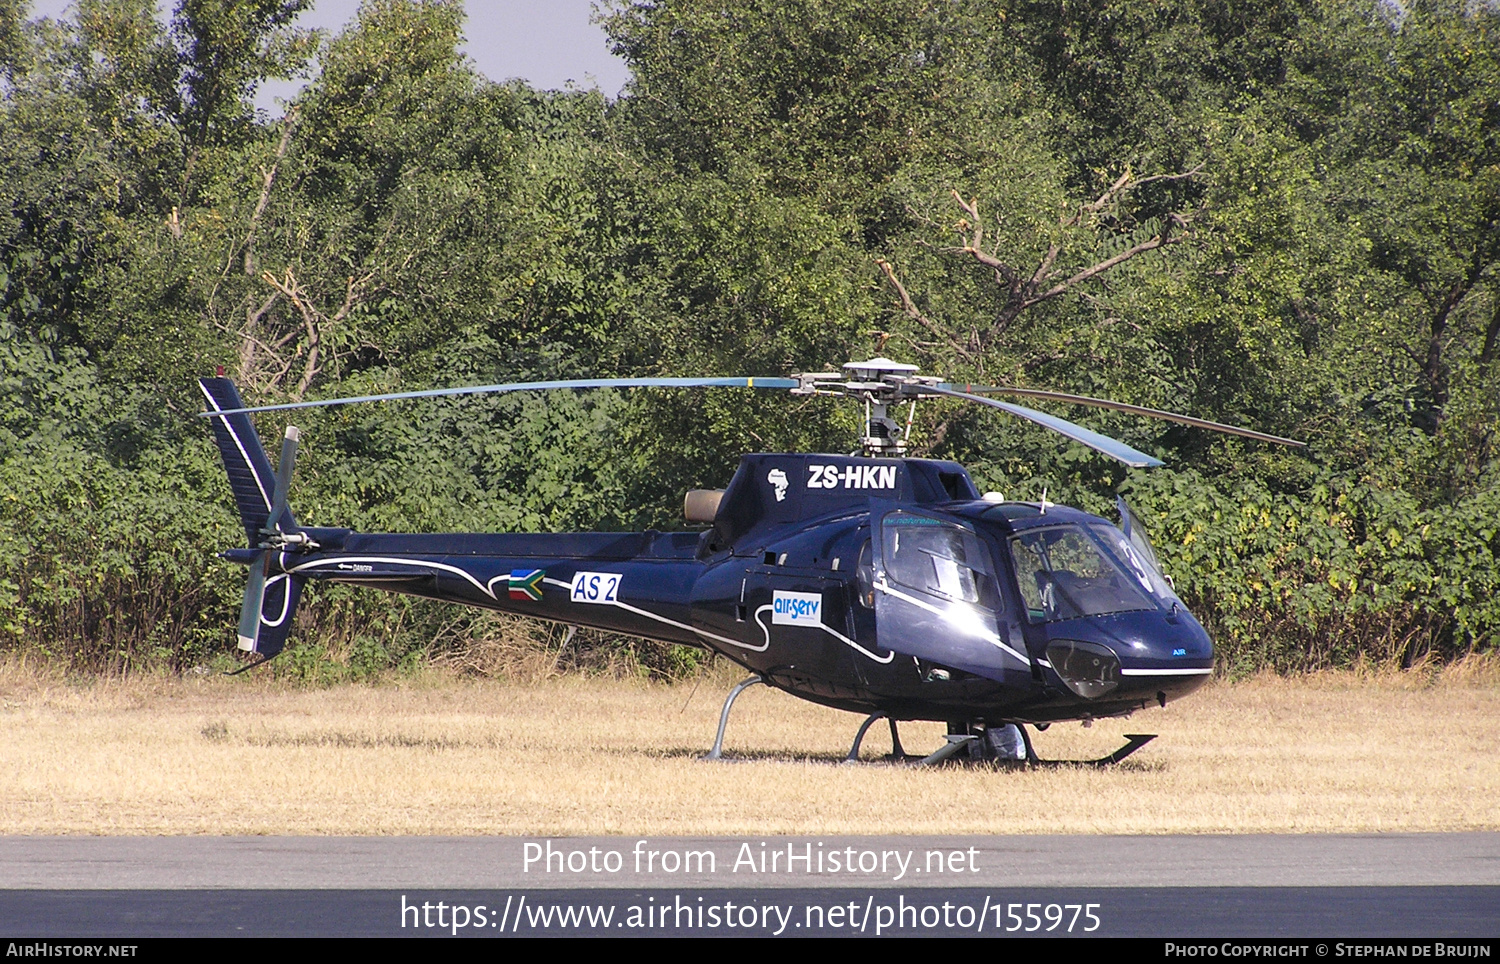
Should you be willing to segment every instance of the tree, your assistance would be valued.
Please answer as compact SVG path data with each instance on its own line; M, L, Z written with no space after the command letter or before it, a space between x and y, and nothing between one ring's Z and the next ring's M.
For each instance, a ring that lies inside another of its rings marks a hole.
M966 201L956 191L953 196L964 216L953 226L961 244L939 249L944 253L961 257L989 270L997 287L998 305L991 317L963 332L926 316L917 305L888 260L876 260L899 297L904 313L952 351L954 362L982 376L996 343L1023 312L1063 295L1137 257L1181 241L1195 213L1189 212L1133 224L1121 205L1127 193L1147 183L1191 178L1196 172L1138 177L1127 170L1097 197L1061 217L1044 253L1023 267L996 246L986 251L986 228L977 197ZM1059 263L1066 246L1068 257Z

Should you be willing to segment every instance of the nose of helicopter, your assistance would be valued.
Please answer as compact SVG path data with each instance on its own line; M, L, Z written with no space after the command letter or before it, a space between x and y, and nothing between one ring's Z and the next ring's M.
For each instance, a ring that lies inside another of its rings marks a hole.
M1124 613L1088 621L1086 625L1058 626L1047 642L1045 663L1071 692L1086 699L1127 696L1135 693L1156 694L1161 698L1180 696L1202 685L1213 671L1213 647L1207 631L1180 605L1168 613L1150 612Z

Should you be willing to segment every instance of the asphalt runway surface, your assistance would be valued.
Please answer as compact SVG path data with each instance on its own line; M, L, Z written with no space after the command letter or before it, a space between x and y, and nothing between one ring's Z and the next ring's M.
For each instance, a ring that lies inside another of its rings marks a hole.
M1164 836L524 838L510 837L0 837L0 935L17 938L212 936L512 936L564 934L749 936L753 934L990 934L996 936L1123 936L1159 938L1492 939L1500 937L1500 833L1453 834Z

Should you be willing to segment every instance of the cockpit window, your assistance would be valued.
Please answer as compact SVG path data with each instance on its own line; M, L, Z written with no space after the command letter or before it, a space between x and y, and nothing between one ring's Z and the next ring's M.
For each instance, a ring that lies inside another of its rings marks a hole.
M893 583L931 595L974 604L993 610L997 608L998 594L987 549L973 531L923 516L895 512L886 516L882 522L883 562L886 577Z
M1147 556L1142 553L1135 538L1126 536L1116 527L1105 525L1091 525L1090 528L1097 539L1105 545L1115 561L1132 574L1148 593L1165 604L1169 604L1177 599L1176 595L1160 569L1154 554Z
M1032 622L1046 622L1121 612L1154 609L1154 604L1143 589L1139 573L1127 572L1077 526L1067 525L1026 531L1011 538L1010 545L1020 591Z
M1120 528L1135 551L1136 556L1158 574L1164 572L1147 535L1147 531L1139 515L1133 511L1122 496L1117 496L1116 503L1121 519Z

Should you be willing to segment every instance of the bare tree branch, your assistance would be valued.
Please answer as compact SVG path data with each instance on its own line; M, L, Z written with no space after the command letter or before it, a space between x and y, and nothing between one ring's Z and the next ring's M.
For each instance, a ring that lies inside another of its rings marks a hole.
M281 294L274 291L258 310L254 306L254 302L247 297L245 325L239 334L241 341L239 371L244 378L253 368L255 351L257 347L265 348L264 344L255 336L261 321L279 299Z
M261 279L277 290L297 309L303 320L303 327L307 336L305 344L299 348L293 359L306 354L303 372L295 397L300 398L306 387L321 368L318 363L321 332L322 313L306 299L292 269L287 266L284 279L278 279L268 271L261 272ZM290 369L290 361L278 375L277 380L285 376Z
M284 119L282 133L275 152L274 160L269 169L262 169L262 189L252 214L243 245L244 254L243 269L246 276L253 277L255 272L254 244L259 222L267 205L279 166L286 153L297 116L296 108L291 108Z
M1497 342L1500 342L1500 291L1494 291L1492 295L1492 314L1486 332L1483 346L1478 359L1481 366L1487 366L1496 359Z
M906 314L936 336L944 340L966 358L969 358L969 347L956 338L942 327L925 316L915 304L905 287L900 281L890 263L882 258L877 258L876 262L897 292Z
M255 278L255 242L259 224L267 207L280 164L286 155L297 118L295 108L286 115L270 167L260 169L260 190L250 215L243 239L229 244L223 268L208 295L206 313L213 324L227 331L227 327L218 322L216 308L217 296L232 272L236 259L240 259L245 277ZM239 340L239 378L255 383L256 352L262 350L275 357L258 334L261 324L280 296L277 292L257 308L252 291L244 295L244 322L237 331L231 331ZM181 227L175 207L167 225L175 236L181 237Z
M1111 187L1107 189L1093 202L1081 206L1080 211L1064 223L1075 225L1081 222L1084 215L1088 213L1099 213L1132 184L1132 174L1128 167Z
M978 211L977 198L966 202L957 191L952 191L953 197L968 217L957 225L960 234L964 239L964 244L957 248L944 248L945 252L966 254L980 263L992 268L1003 277L1008 284L1014 284L1018 276L1015 269L995 256L987 254L983 249L984 225Z
M1448 327L1454 311L1468 296L1478 282L1485 266L1482 250L1477 247L1465 274L1454 282L1433 312L1430 322L1425 352L1417 361L1430 388L1436 408L1434 429L1441 423L1449 397L1449 366L1444 359L1445 350L1452 340L1448 335Z
M1082 270L1045 292L1032 298L1024 307L1030 306L1061 294L1073 287L1143 253L1174 243L1178 239L1169 237L1169 227L1172 222L1187 224L1184 220L1174 215L1164 226L1162 232L1155 237L1132 247L1114 256Z
M342 303L332 316L325 314L310 299L289 265L281 280L268 271L261 272L261 278L290 302L302 317L302 329L306 337L293 358L302 357L304 361L296 389L292 393L297 400L302 397L318 374L323 371L327 358L337 358L341 355L335 348L325 349L329 332L344 322L354 307L364 299L367 286L374 276L373 271L361 276L348 275L345 280L346 289ZM288 373L290 364L284 366L277 378L277 382ZM277 344L287 343L294 335L288 335Z
M1062 236L1053 240L1031 270L1023 274L994 251L985 251L986 226L976 197L966 200L955 190L952 195L965 216L956 225L962 244L941 249L945 253L963 256L992 269L997 287L1002 290L1003 304L987 330L975 333L965 354L980 359L994 342L1025 310L1061 295L1131 259L1179 241L1195 214L1174 214L1164 220L1162 228L1155 236L1062 278L1058 263L1065 249ZM1118 203L1125 194L1147 183L1188 179L1199 175L1200 167L1188 171L1138 178L1128 169L1093 200L1080 205L1076 211L1059 219L1059 230L1067 232ZM934 332L940 329L930 320L913 314L909 298L902 289L903 302L909 315ZM885 267L888 278L894 276L891 268Z
M1070 225L1081 224L1084 214L1097 214L1116 201L1126 193L1142 185L1159 181L1173 181L1193 178L1202 172L1202 164L1187 171L1170 174L1151 175L1143 178L1134 178L1128 167L1118 180L1093 202L1083 205L1075 216L1064 223Z

